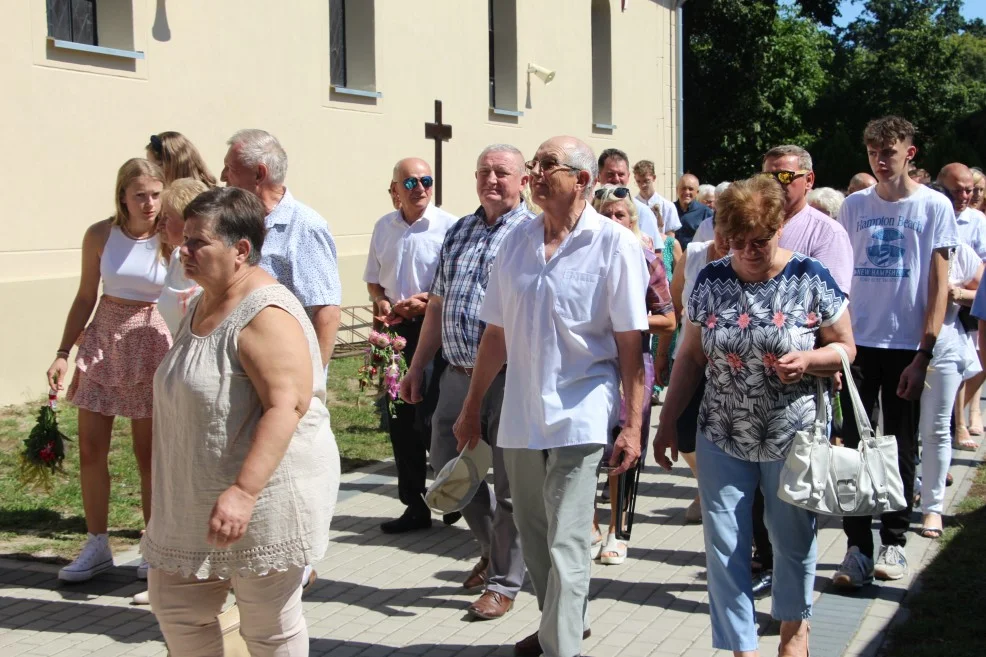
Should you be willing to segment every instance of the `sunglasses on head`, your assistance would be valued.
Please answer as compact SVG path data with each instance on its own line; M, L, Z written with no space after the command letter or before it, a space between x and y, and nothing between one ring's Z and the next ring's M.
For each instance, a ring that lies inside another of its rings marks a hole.
M150 146L153 151L159 156L161 156L163 152L163 145L161 140L158 135L151 135L150 140Z
M432 187L434 183L433 176L424 176L419 179L415 177L407 177L402 183L406 190L412 190L416 188L419 182L423 188L428 189Z
M602 199L609 191L615 198L622 199L628 197L630 193L630 189L626 187L619 187L611 188L601 187L595 191L595 199Z
M764 172L764 175L772 177L781 184L785 186L806 175L811 171L805 170L792 171L786 170L778 170L780 171Z

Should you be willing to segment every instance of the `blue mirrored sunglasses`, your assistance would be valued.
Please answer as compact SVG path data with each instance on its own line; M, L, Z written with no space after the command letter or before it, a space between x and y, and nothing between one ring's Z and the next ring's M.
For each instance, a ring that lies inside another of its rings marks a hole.
M426 189L433 187L434 181L431 176L424 176L420 178L412 177L405 178L402 185L408 190L413 190L419 183Z

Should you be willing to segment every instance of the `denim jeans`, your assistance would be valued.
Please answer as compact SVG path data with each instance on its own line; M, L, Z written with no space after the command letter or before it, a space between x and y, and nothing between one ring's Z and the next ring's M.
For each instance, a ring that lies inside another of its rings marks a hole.
M772 539L774 552L772 616L779 621L799 621L810 617L817 556L816 519L813 513L781 501L777 496L780 475L785 461L759 462L744 461L726 453L700 433L696 446L707 562L709 600L714 648L723 650L748 651L757 650L757 633L751 575L752 545L752 514L754 491L759 487L764 493L766 524Z

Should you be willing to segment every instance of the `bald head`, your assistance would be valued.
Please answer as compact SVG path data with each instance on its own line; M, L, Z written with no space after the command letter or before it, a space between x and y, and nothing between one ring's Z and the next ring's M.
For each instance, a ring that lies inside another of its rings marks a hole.
M866 189L877 184L878 181L871 175L869 173L861 172L853 176L850 181L848 188L849 195L850 194Z
M394 167L392 180L395 182L401 182L410 175L409 171L426 171L426 175L431 175L431 167L425 160L415 157L408 157L398 161Z
M694 174L685 173L679 180L677 186L677 193L679 205L684 208L691 204L697 195L699 186L699 180Z
M974 189L974 180L972 170L962 163L951 163L944 166L940 171L937 177L937 182L946 188L952 196L954 211L958 214L967 208Z
M598 165L592 149L581 140L570 136L556 136L540 144L533 159L539 163L532 172L531 188L534 201L548 213L560 215L592 195L592 186L598 175Z

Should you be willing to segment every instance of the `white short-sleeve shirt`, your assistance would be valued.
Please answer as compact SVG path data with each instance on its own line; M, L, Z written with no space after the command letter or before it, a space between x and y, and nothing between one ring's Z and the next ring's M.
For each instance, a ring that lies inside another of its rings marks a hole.
M960 240L969 245L982 261L986 258L986 216L982 212L968 206L956 218L958 232Z
M588 203L574 229L546 263L545 258L543 214L517 227L506 238L493 265L480 320L504 328L508 366L497 443L502 448L549 449L565 446L606 443L610 430L618 423L620 377L614 332L647 330L648 325L645 298L649 274L640 242L629 230L597 214Z
M678 213L673 202L655 192L649 199L644 199L638 194L635 198L649 208L658 206L661 212L661 216L664 223L664 233L674 232L680 229L681 225Z
M378 220L374 227L363 278L364 282L382 285L388 299L393 302L399 301L430 290L436 273L441 249L446 233L458 218L430 204L423 215L410 226L406 223L400 210L389 213Z

